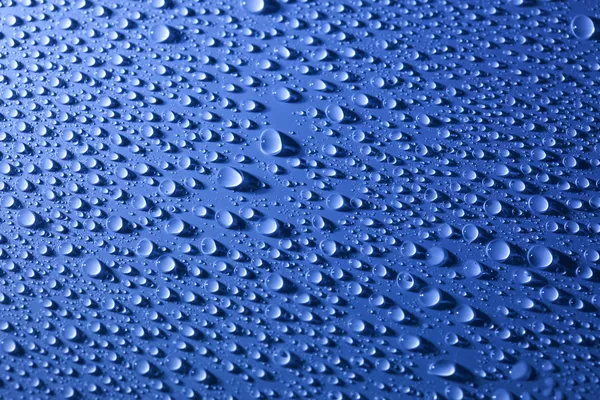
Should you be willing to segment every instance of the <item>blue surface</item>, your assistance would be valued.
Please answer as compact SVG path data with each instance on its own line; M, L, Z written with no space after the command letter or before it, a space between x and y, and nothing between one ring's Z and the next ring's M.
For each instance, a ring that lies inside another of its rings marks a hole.
M0 398L5 399L348 399L596 399L600 388L599 345L600 122L599 5L593 1L359 1L236 0L232 1L77 1L7 0L0 7L0 177Z

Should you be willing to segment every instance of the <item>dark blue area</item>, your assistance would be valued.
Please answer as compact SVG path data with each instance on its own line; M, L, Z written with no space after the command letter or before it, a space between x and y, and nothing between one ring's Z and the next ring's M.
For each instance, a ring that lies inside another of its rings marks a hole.
M211 0L197 1L11 0L0 3L0 399L408 399L595 399L600 388L599 315L600 102L599 7L595 1L413 1Z

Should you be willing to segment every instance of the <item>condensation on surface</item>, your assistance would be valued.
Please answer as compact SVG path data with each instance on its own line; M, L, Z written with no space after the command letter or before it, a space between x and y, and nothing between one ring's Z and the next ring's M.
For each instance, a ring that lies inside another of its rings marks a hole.
M600 288L598 281L600 189L598 3L591 1L415 1L207 0L201 1L7 0L0 3L0 398L5 399L407 399L594 399L600 389L598 359Z

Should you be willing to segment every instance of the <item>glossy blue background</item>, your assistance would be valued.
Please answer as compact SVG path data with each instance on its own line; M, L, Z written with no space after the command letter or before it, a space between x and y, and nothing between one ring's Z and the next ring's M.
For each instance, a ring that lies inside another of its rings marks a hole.
M0 45L0 270L0 397L7 399L85 398L202 399L296 398L307 399L594 399L598 390L599 225L598 97L599 93L598 4L592 1L263 1L56 1L22 0L2 2Z

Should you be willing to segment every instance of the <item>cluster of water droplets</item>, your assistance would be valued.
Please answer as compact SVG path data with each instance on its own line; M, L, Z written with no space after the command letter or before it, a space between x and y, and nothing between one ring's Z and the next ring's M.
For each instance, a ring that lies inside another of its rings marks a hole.
M95 0L11 0L0 3L0 224L0 397L10 399L75 398L212 399L286 398L347 399L592 399L599 388L599 336L600 186L598 6L595 2L481 1L146 0L138 2Z

